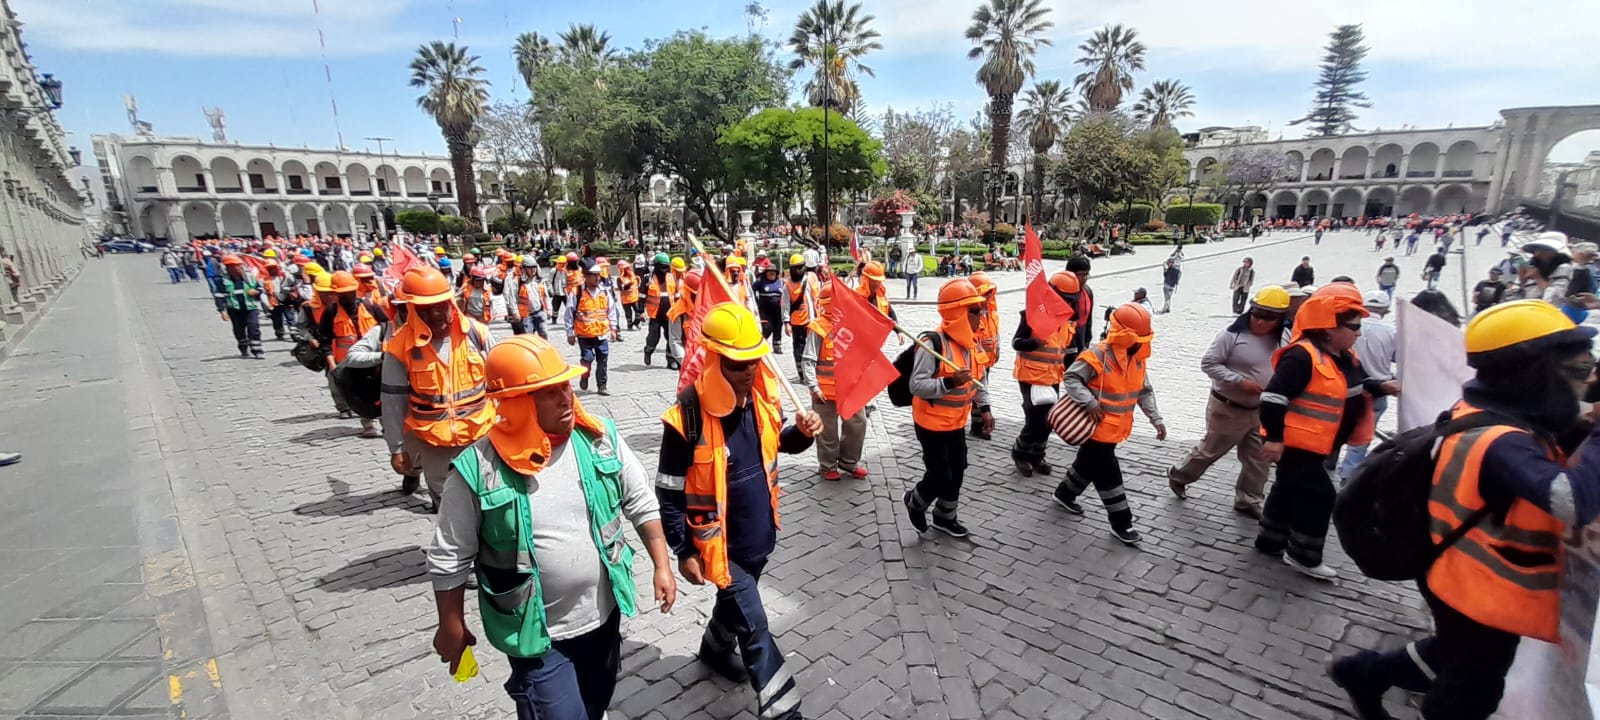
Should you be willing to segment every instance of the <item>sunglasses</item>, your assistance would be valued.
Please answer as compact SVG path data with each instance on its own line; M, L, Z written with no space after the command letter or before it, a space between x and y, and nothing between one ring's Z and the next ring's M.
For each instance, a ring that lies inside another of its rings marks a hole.
M738 362L725 359L721 361L721 366L724 372L738 373L742 373L751 371L755 365L759 363L759 360Z
M1594 372L1597 366L1596 362L1592 361L1579 361L1581 362L1560 365L1560 370L1565 376L1574 381L1583 382L1587 381Z
M1283 316L1269 313L1251 313L1250 316L1252 320L1257 320L1265 322L1276 322Z
M1362 324L1359 320L1354 322L1346 323L1341 323L1339 327L1355 332L1360 332L1362 328Z

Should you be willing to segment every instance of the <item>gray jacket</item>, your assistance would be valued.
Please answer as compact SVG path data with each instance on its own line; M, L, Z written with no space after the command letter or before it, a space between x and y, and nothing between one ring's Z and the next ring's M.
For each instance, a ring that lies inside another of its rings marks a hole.
M915 352L912 370L909 380L909 386L913 395L928 400L935 400L950 394L953 389L947 383L947 378L935 377L941 362L919 346ZM972 406L979 409L988 407L990 403L986 389L977 387ZM949 338L941 335L942 348L948 348L953 344ZM981 369L973 373L974 378L981 378L982 374Z

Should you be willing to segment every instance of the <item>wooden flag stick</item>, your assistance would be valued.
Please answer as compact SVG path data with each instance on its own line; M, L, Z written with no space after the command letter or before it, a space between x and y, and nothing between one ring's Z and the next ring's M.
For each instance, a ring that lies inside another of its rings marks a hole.
M891 320L895 331L911 340L921 349L927 352L943 363L954 369L959 369L959 365L939 353L917 335L911 334L896 322ZM987 392L986 385L978 379L975 372L971 382L979 389Z
M801 398L778 366L770 349L763 357L763 361L776 377L781 388L798 413L807 412L811 410L809 403L803 403ZM728 297L734 297L733 293L721 271L717 267L714 259L703 247L699 240L691 235L690 242L696 253L703 260L702 281L708 273L720 285ZM764 337L762 343L767 342Z

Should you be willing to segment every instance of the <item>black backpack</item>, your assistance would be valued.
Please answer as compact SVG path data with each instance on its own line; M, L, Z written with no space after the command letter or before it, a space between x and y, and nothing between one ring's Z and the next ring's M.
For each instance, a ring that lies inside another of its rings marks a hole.
M892 405L896 407L906 407L911 405L913 397L909 384L918 345L913 344L901 352L892 363L898 374L887 388L887 394ZM943 353L942 338L938 332L925 332L921 336L936 352Z
M1376 580L1403 581L1418 579L1426 573L1434 560L1492 512L1489 507L1480 508L1435 546L1431 537L1429 503L1439 448L1446 437L1470 430L1498 425L1524 427L1521 423L1495 413L1479 412L1452 420L1447 411L1432 425L1416 427L1381 443L1358 467L1346 485L1339 491L1331 518L1343 548L1364 574Z

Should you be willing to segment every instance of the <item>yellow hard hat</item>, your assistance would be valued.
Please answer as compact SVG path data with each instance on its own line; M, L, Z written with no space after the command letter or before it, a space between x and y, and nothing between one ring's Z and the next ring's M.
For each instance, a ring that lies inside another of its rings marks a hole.
M766 355L771 348L764 342L760 323L749 309L735 302L725 302L715 306L707 313L702 325L702 336L709 351L735 361L746 361L758 359Z
M741 256L735 256L728 259L727 263L731 266L736 266L743 267L747 265L747 260Z
M1252 305L1259 308L1272 311L1283 312L1287 311L1291 303L1289 294L1282 286L1272 285L1267 285L1258 290L1252 300Z
M446 250L441 246L433 248L435 255L442 255L446 254Z
M278 253L273 249L269 248L264 250L262 254L263 258L276 258Z
M687 264L681 257L676 257L671 260L670 266L674 271L683 271L687 269Z
M309 262L302 269L303 272L314 277L325 275L326 273L325 269L318 263L314 262Z
M489 396L497 398L530 392L569 381L584 374L583 367L568 364L557 349L546 340L536 335L523 334L496 343L485 359L484 374Z
M798 253L790 255L789 262L790 267L803 267L805 264L805 259L803 255Z
M373 259L373 256L369 254L363 254L358 258L358 262L363 263L371 263Z
M384 255L384 251L382 247L377 247L372 250L374 257L381 257Z
M313 283L314 291L321 293L329 293L334 291L332 276L327 273L320 273L315 276Z
M1465 342L1469 366L1499 365L1503 360L1525 362L1551 352L1578 351L1588 348L1597 331L1593 327L1577 326L1556 307L1539 300L1521 300L1494 306L1476 315L1469 323L1465 331Z

